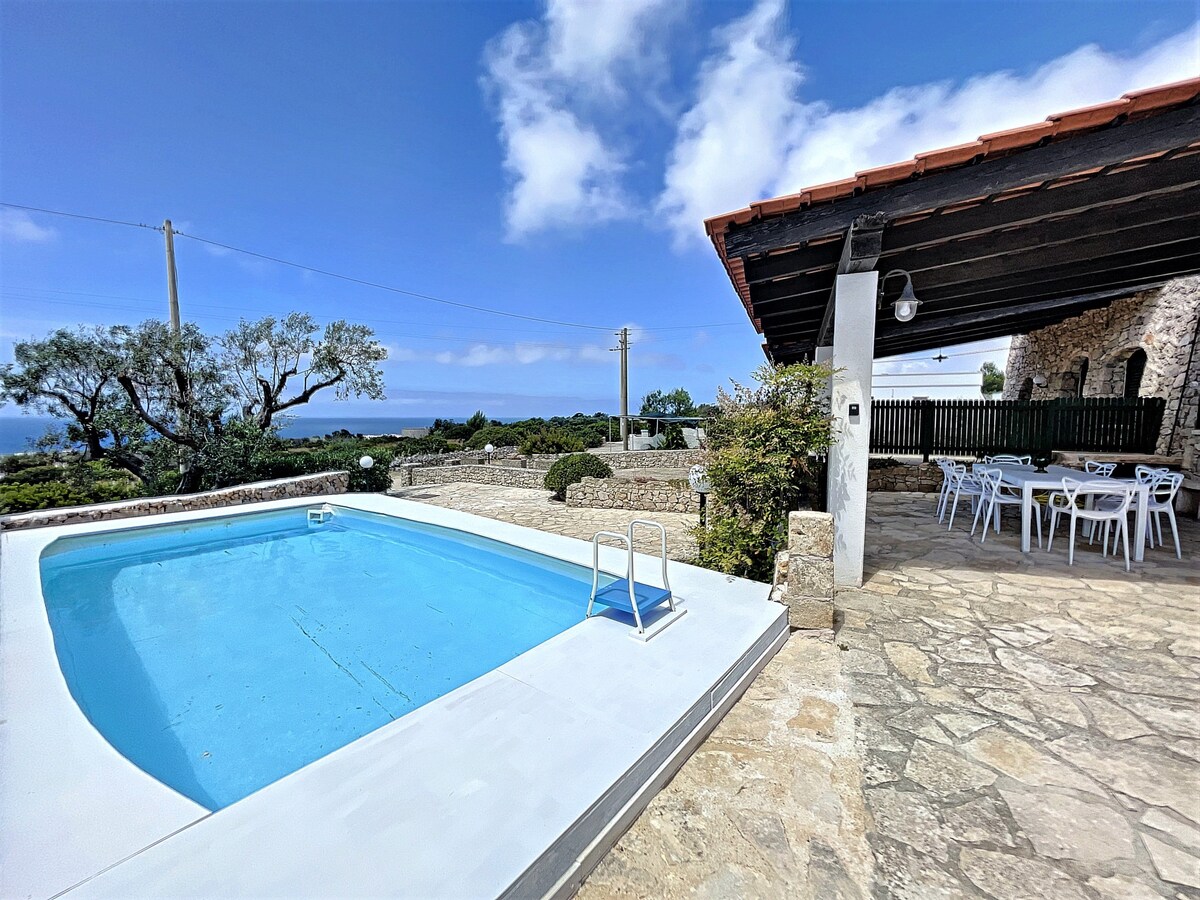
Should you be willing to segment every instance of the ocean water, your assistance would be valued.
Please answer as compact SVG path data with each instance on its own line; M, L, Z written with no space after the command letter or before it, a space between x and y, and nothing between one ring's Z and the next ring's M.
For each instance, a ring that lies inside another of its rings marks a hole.
M320 437L344 428L353 434L375 435L388 434L400 434L404 428L430 427L436 417L295 417L279 431L281 436L291 438ZM11 415L0 416L0 454L30 451L30 442L40 437L52 426L62 427L65 422L48 417ZM520 417L497 417L497 421L506 422L520 421ZM465 417L457 417L457 421L465 421ZM456 418L445 416L440 418Z
M117 750L146 772L209 809L219 809L447 693L583 620L591 585L591 570L462 532L385 516L340 509L326 524L310 525L303 510L235 516L184 526L158 526L121 533L62 539L49 547L41 562L44 595L59 661L70 691L91 722Z

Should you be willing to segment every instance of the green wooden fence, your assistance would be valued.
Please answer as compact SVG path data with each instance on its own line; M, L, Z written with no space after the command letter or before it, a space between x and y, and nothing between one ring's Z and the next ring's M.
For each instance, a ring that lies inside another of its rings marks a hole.
M927 461L932 454L979 456L996 453L1047 454L1054 450L1096 452L1154 453L1166 403L1162 398L1142 397L1138 398L1075 398L1041 401L999 400L874 400L872 404L871 453L919 454Z

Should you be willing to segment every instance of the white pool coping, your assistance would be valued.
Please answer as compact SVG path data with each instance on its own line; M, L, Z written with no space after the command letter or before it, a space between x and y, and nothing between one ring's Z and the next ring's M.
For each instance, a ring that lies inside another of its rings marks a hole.
M630 639L627 625L603 617L584 621L483 676L213 814L135 767L106 742L77 707L60 672L40 587L39 556L55 538L326 503L464 530L591 567L591 543L464 513L382 495L350 494L2 533L0 537L0 897L283 897L382 896L429 898L567 896L787 639L786 609L767 600L767 586L674 562L668 566L673 589L689 613L647 643ZM625 556L616 548L602 549L602 567L622 573ZM657 559L638 554L639 572L658 572Z

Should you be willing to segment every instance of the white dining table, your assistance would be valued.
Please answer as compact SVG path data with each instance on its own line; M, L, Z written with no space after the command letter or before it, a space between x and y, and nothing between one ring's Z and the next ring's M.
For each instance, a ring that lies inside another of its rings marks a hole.
M1061 490L1063 477L1091 483L1110 483L1115 487L1128 487L1133 483L1127 480L1099 476L1082 470L1064 466L1048 465L1045 472L1038 472L1035 466L1011 463L977 463L972 467L976 471L980 468L999 468L1002 473L1001 482L1021 491L1021 551L1030 552L1034 494L1039 492ZM1144 558L1150 486L1146 484L1138 484L1134 540L1134 560L1141 562Z

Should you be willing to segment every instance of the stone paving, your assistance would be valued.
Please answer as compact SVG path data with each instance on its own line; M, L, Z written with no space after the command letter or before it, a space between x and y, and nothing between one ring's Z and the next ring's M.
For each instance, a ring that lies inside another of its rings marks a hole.
M688 531L698 523L698 515L685 513L655 512L651 514L630 510L567 507L564 502L552 501L550 491L459 482L396 488L389 492L394 496L433 504L590 541L598 530L624 531L633 519L650 518L663 524L667 531L669 558L686 562L695 556L695 543ZM634 537L638 551L658 555L659 538L650 531L643 529Z
M868 807L873 815L877 897L1118 898L1200 897L1200 527L1182 520L1183 562L1167 549L1147 550L1147 561L1126 574L1122 564L1083 544L1073 568L1066 565L1065 540L1051 552L1020 553L1014 520L982 546L958 526L948 535L932 514L933 500L925 496L872 494L869 504L867 582L861 591L839 591L837 639L852 687Z
M591 874L578 895L579 900L710 898L777 898L781 900L855 900L869 896L873 860L866 838L868 818L863 806L860 761L854 744L853 716L836 646L812 634L795 633L711 734Z
M932 514L934 500L921 494L872 494L869 505L867 579L864 589L838 592L836 645L816 634L797 633L591 875L578 896L590 900L613 897L962 898L1077 900L1200 898L1200 525L1180 520L1184 559L1157 548L1127 576L1122 564L1082 544L1069 568L1061 536L1054 552L1020 553L1013 519L981 545L958 526L948 535ZM601 527L622 527L636 512L566 508L539 491L456 484L407 488L396 494L583 538ZM684 534L695 516L658 514L670 531L672 556L686 560L692 550Z

